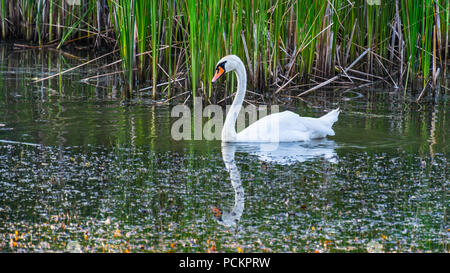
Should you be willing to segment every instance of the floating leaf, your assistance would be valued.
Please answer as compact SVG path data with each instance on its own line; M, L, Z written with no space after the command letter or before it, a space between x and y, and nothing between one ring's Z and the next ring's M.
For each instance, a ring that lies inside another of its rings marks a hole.
M120 237L121 235L121 231L118 229L117 229L114 234L113 236L116 238L116 237Z

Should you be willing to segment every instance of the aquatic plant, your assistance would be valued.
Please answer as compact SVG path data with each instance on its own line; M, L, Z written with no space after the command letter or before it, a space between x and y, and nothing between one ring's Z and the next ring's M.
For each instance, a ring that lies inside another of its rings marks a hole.
M422 78L424 85L432 77L435 82L440 70L445 73L447 69L449 38L449 0L413 1L406 0L384 1L340 0L318 1L311 0L233 1L214 0L124 1L117 0L97 1L81 1L79 5L73 5L73 1L18 1L0 0L0 24L2 40L11 37L22 37L41 46L55 46L62 48L75 42L94 41L93 46L108 45L119 48L124 77L130 89L135 85L134 69L139 71L140 84L145 83L147 71L151 73L152 98L156 98L161 92L157 92L158 84L168 85L165 96L169 96L174 82L184 81L192 96L196 96L199 88L204 97L216 96L210 81L216 61L225 54L236 54L246 61L250 85L257 90L277 89L277 93L289 85L310 84L311 77L318 82L341 73L347 82L360 81L369 82L376 78L389 78L385 82L400 87L417 78ZM367 53L352 70L343 70L368 49ZM234 85L234 76L227 76L228 92Z
M135 48L136 34L137 32L135 18L136 5L136 1L120 0L116 1L108 1L110 8L113 12L114 17L116 26L116 30L117 36L119 40L119 45L120 53L122 57L122 67L127 80L130 92L133 88L134 75L133 71L135 66L136 51Z

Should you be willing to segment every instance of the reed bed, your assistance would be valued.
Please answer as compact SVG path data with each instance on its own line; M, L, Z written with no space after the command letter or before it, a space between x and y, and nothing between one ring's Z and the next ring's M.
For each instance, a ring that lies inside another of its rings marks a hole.
M254 90L276 90L276 94L287 88L301 90L313 83L348 84L382 81L395 87L405 88L413 79L421 79L424 85L431 82L434 86L441 75L447 74L449 39L449 13L450 5L448 0L365 0L274 0L270 1L218 0L159 0L147 1L99 0L80 1L72 0L58 1L52 0L22 1L0 0L0 27L1 39L22 39L42 47L49 46L64 48L76 43L85 43L95 48L119 49L124 79L131 90L150 81L153 98L171 97L171 90L183 80L191 95L209 98L215 95L211 81L216 62L225 54L235 54L241 57L246 65L250 87ZM228 94L233 91L234 76L228 74L226 82Z

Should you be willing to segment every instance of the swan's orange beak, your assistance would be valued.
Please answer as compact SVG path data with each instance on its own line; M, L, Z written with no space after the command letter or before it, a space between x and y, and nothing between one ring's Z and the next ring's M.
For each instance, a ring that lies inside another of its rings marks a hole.
M220 66L218 66L218 69L217 67L216 72L212 80L212 84L213 83L224 73L224 69Z

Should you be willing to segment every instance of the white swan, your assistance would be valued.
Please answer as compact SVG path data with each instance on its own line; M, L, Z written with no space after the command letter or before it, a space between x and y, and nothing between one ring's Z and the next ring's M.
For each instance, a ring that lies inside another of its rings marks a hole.
M234 55L229 55L222 58L218 63L216 67L216 72L212 80L213 83L222 75L227 72L235 71L237 78L237 93L226 117L221 137L222 142L281 142L304 141L317 138L323 138L328 135L333 136L334 132L331 126L337 121L340 110L338 108L319 118L302 117L295 113L287 111L276 113L266 116L255 122L237 134L235 128L236 121L244 99L246 91L246 79L247 77L244 65L240 58Z

